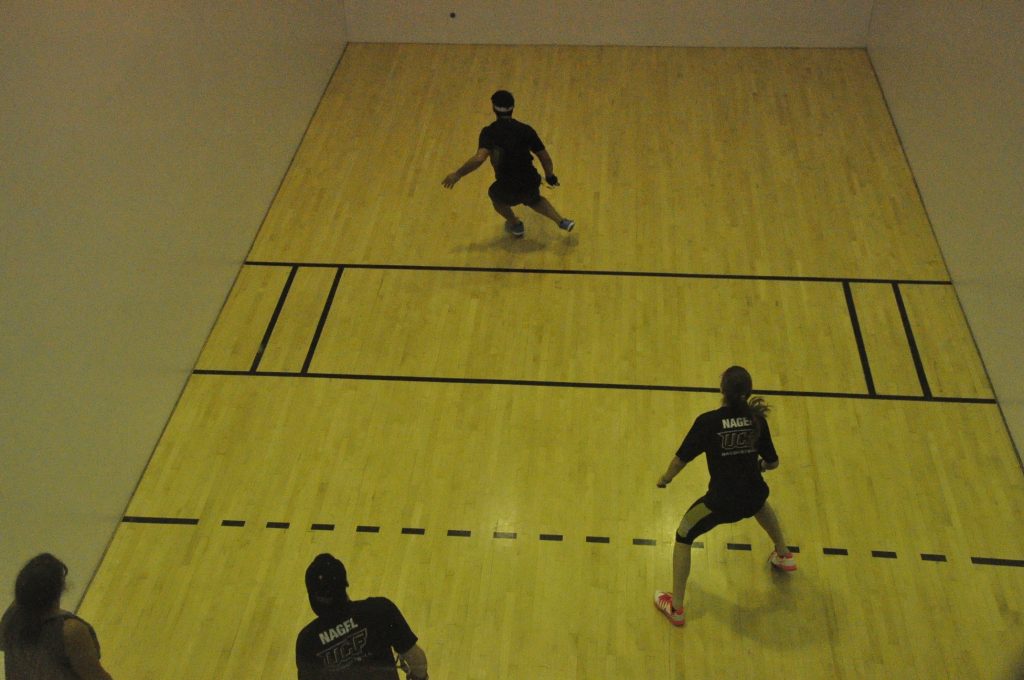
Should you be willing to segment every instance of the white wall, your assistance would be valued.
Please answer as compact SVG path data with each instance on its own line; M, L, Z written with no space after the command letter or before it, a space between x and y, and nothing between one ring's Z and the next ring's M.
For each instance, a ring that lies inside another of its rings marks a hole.
M865 47L872 0L774 0L767 2L741 0L455 0L345 0L349 39L354 42L404 42L505 44L726 46L759 47Z
M66 2L5 0L0 7L0 433L0 600L6 604L17 570L30 555L48 549L68 561L73 583L64 605L75 606L91 577L149 457L347 40L341 3L120 0Z
M869 50L960 299L1019 452L1024 441L1024 193L1024 2L1009 0L964 3L958 0L878 0L875 4L869 39ZM950 452L951 456L967 455L971 452Z

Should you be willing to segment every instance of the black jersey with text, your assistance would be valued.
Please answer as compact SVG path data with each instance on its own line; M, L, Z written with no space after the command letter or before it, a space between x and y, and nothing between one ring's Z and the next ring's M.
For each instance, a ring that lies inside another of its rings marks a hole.
M364 600L348 602L343 608L314 620L299 633L296 643L296 660L299 680L398 680L398 675L393 649L399 653L408 652L418 641L397 606L387 598L373 597Z
M759 457L772 464L778 459L767 422L762 419L760 423L760 435L754 423L739 410L724 406L719 409L701 414L696 419L675 455L686 464L705 452L710 478L705 504L711 509L718 511L745 509L753 504L758 506L749 510L756 511L768 496L768 488L761 474Z
M529 125L508 117L502 117L480 131L478 147L487 149L490 153L497 181L501 182L524 183L532 181L539 182L540 176L533 164L532 154L544 150L544 146L534 129Z

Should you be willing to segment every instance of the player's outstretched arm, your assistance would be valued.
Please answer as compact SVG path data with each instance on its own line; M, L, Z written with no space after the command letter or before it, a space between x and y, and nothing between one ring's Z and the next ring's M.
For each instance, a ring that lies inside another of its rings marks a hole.
M659 479L657 483L657 488L665 488L684 467L687 464L680 460L679 457L674 455L672 458L666 471Z
M489 156L489 150L484 148L480 148L475 155L465 162L459 169L445 177L442 183L444 187L450 189L463 177L479 168Z

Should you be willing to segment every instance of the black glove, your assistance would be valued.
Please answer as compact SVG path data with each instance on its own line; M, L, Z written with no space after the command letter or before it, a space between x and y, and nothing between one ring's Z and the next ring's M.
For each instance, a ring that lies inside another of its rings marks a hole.
M549 186L558 186L559 184L557 176L553 174L546 176L546 181Z

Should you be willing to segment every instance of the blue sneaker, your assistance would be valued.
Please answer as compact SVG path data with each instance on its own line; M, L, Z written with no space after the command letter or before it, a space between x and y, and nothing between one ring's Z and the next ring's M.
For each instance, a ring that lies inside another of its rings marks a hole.
M575 221L568 219L562 219L558 224L559 228L567 232L571 232L575 226Z
M525 233L524 223L520 220L513 223L506 222L505 231L515 238L522 238Z

